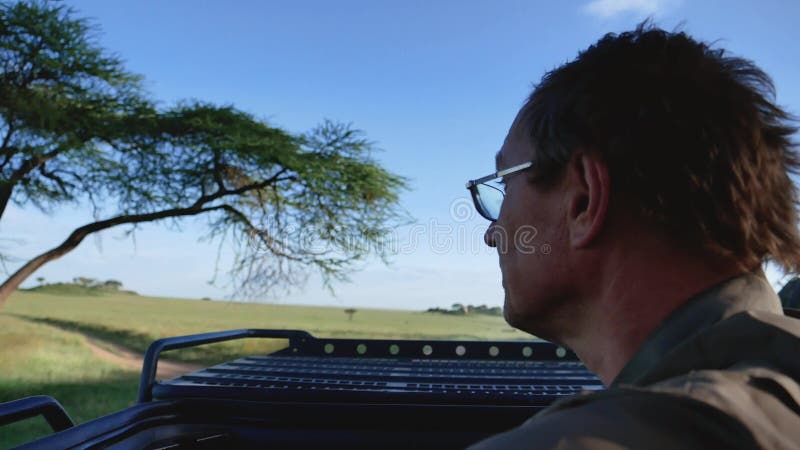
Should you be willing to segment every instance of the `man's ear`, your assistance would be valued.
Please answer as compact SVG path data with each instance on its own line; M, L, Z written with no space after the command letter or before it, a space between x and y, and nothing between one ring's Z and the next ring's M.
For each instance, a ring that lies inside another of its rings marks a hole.
M569 214L568 221L570 245L574 248L584 248L590 246L601 231L606 219L610 193L610 181L608 168L605 162L597 155L590 153L578 152L573 157L570 163L568 208Z

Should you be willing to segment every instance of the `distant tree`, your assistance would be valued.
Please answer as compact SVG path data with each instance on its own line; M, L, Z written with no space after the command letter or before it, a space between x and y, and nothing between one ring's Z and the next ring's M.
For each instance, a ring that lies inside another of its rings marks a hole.
M455 303L452 305L452 309L453 313L458 314L468 314L469 312L469 306L461 303Z
M22 206L33 205L48 213L62 205L88 205L95 219L75 229L61 244L31 259L0 285L0 308L17 287L43 265L75 249L88 235L122 225L132 234L140 223L161 221L178 228L182 217L204 215L208 220L209 237L233 244L236 257L229 274L242 295L258 294L276 286L292 287L305 281L310 270L318 270L326 286L346 278L371 251L386 259L388 230L406 218L396 203L406 180L383 169L372 157L373 147L356 129L328 121L305 135L291 135L230 106L218 106L197 101L162 109L141 89L141 77L126 71L120 58L102 49L92 37L92 27L62 2L28 1L0 3L0 220L9 202Z
M42 276L36 278L37 283L38 281L39 286L43 286L45 282L45 277L40 277Z
M95 279L86 277L76 277L74 278L73 279L73 283L83 287L88 287L92 286L95 282Z
M345 314L347 314L349 320L352 321L354 315L357 311L358 310L353 308L349 308L344 310Z
M123 283L117 280L107 280L102 283L103 287L110 290L118 290L122 288L123 284Z
M470 313L497 316L503 316L502 308L498 306L490 307L484 304L473 306L468 304L454 303L449 310L444 308L434 307L428 308L425 312L455 315L466 315Z

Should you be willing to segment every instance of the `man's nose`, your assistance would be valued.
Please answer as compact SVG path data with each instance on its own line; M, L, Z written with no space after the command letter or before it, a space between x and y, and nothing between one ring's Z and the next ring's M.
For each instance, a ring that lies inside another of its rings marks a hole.
M486 245L494 248L497 247L497 238L498 238L497 234L498 230L496 221L492 221L490 225L487 229L484 235L484 241Z

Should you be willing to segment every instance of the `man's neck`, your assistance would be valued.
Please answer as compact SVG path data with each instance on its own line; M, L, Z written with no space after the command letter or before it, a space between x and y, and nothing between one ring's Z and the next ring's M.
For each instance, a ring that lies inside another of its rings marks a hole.
M635 249L613 253L603 264L598 282L583 303L585 310L580 331L564 337L563 342L576 352L585 365L608 386L653 332L670 314L692 297L722 281L741 273L741 269L732 264L715 262L680 254L679 251L650 248L644 243Z

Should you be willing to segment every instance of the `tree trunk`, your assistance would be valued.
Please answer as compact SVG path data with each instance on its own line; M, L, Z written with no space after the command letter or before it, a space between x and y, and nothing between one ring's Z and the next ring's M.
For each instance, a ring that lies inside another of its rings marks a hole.
M42 266L48 262L59 258L75 248L92 232L87 231L82 228L75 231L60 245L35 257L29 261L8 278L0 287L0 310L4 307L8 298L26 279Z
M0 310L4 307L8 298L29 276L46 263L59 258L75 248L90 234L124 224L149 222L171 217L184 217L212 211L225 209L228 205L220 205L203 208L203 203L212 200L222 195L203 197L191 206L184 208L177 208L150 213L118 216L113 218L84 225L74 230L64 242L58 246L33 258L19 269L0 286Z
M124 224L149 222L171 217L185 217L213 211L224 210L229 211L233 208L226 204L204 207L207 203L217 200L226 196L237 195L256 189L261 189L277 181L280 174L286 169L261 182L243 186L233 190L224 190L202 197L190 206L174 208L150 213L125 215L88 224L75 229L63 243L56 247L33 258L19 269L0 286L0 310L4 307L10 295L31 275L43 265L64 255L78 246L86 237L92 233ZM0 189L0 202L4 191L5 187Z
M10 184L4 183L0 183L0 218L2 217L7 206L10 200L13 190L13 186L9 183Z

